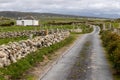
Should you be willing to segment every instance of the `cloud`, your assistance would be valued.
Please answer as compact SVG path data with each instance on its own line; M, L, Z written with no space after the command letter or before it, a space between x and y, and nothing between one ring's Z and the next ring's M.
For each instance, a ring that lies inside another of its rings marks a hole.
M107 15L116 15L116 13L119 17L120 15L120 1L118 0L0 0L0 11L9 11L7 10L16 11L22 11L39 12L44 12L57 13L61 13L70 14L90 16L90 15L95 16L101 16L106 14Z
M0 0L0 3L9 3L14 1L16 0Z

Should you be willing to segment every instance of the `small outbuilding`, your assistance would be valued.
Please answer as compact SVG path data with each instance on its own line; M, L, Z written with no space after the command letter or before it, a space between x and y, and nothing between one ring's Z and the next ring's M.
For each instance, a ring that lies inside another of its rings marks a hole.
M16 25L23 26L38 26L39 24L39 20L36 19L32 16L27 16L23 18L18 18L18 20L16 20Z

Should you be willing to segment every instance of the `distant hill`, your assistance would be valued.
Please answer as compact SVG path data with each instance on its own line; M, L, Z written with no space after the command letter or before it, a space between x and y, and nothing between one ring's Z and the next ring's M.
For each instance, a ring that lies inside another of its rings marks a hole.
M39 18L44 17L65 17L78 18L87 18L92 19L90 18L95 19L107 19L109 18L95 17L83 16L69 15L60 14L50 13L45 13L31 12L24 12L10 11L0 11L0 17L3 16L1 17L5 17L17 19L19 17L32 16L33 16L39 19Z
M69 15L64 15L60 14L48 13L41 13L27 12L23 12L9 11L1 11L0 14L0 16L12 18L16 18L15 19L19 17L24 17L30 15L28 16L33 16L38 18L43 17L77 17L79 16Z

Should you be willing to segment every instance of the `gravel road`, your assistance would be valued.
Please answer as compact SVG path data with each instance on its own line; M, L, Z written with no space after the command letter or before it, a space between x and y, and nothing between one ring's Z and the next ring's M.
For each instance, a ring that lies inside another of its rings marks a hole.
M96 26L94 26L94 31L92 33L86 34L84 35L75 42L73 46L72 46L67 50L64 53L58 60L54 62L52 66L47 70L40 80L113 80L112 75L109 68L107 61L105 57L103 47L102 49L101 42L99 36L100 28Z

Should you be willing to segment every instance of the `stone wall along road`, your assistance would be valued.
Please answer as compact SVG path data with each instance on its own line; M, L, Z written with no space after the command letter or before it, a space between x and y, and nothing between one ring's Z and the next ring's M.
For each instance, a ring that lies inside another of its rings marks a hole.
M32 39L24 40L17 42L13 42L6 45L0 45L0 67L4 67L16 62L18 61L16 60L18 60L33 52L35 52L38 48L47 47L52 45L63 40L69 36L70 35L69 31L60 31L62 32L58 32L44 36L39 36Z

